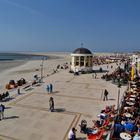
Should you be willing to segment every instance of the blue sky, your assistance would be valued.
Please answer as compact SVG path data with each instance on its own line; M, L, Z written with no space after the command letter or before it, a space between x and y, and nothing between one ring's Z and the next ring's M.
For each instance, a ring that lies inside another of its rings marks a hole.
M84 43L83 47L90 49L91 51L100 52L132 51L136 51L140 50L140 0L0 0L0 51L42 51L46 52L51 51L72 51L77 48L81 47L81 43Z

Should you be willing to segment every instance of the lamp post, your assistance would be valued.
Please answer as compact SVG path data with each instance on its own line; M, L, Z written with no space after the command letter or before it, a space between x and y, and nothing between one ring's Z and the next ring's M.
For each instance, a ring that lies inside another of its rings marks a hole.
M118 94L117 107L117 115L119 112L119 108L120 98L120 94L121 82L119 77L118 82Z
M41 61L42 59L41 63L40 68L41 66L41 71L40 82L42 82L43 76L43 66L45 58L46 57L42 57Z

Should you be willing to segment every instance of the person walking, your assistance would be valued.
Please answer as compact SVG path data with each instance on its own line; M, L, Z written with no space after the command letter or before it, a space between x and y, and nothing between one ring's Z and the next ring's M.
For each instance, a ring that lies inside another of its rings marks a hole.
M97 79L97 73L95 71L95 79Z
M5 106L2 104L1 103L2 111L1 113L2 119L4 119L4 114Z
M68 140L76 140L76 131L77 131L74 127L69 131L68 136Z
M53 91L53 86L54 85L50 84L50 93L54 92Z
M2 119L2 109L3 111L1 104L0 106L0 122Z
M103 101L108 100L108 92L105 88L104 95Z
M50 111L53 112L54 110L54 101L53 97L50 97L49 102Z

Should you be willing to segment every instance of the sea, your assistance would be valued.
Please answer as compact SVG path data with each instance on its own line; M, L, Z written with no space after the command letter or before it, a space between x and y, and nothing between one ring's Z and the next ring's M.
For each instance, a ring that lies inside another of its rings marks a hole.
M22 65L27 62L31 60L47 60L48 58L48 57L43 55L39 55L24 53L11 53L7 52L9 53L5 52L7 53L3 52L0 52L0 73L11 68L16 67Z
M7 53L3 52L0 52L0 61L5 61L20 60L28 60L26 61L31 60L40 60L45 59L46 61L47 57L48 56L38 55L32 54L18 53L11 53L7 52L9 53L5 52Z

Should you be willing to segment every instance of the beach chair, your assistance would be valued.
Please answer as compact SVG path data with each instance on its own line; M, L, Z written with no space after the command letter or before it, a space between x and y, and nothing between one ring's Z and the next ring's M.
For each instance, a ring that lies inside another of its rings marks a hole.
M107 127L105 126L109 125L110 121L110 120L111 119L107 119L104 124L103 126Z
M98 134L89 134L88 139L89 140L102 140L102 137L105 130L103 129L102 128Z

